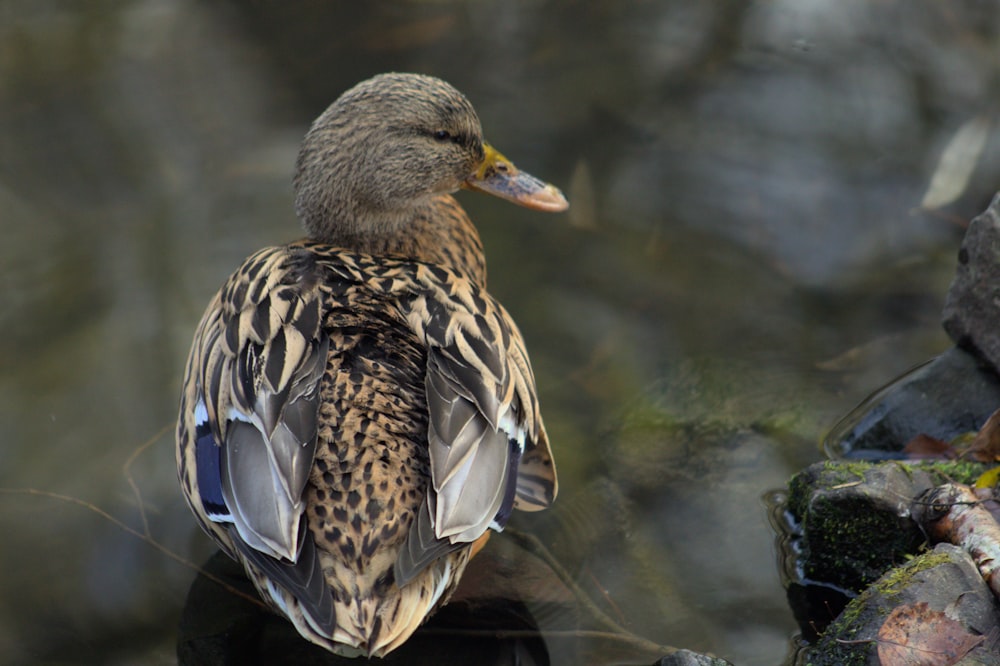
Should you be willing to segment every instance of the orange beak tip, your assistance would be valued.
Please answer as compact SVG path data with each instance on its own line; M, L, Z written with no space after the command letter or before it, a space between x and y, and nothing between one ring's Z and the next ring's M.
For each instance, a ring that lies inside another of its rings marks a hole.
M530 209L546 212L563 212L569 207L569 203L561 191L556 187L515 168L509 162L505 162L505 169L482 168L462 184L464 188L484 192Z
M544 189L534 194L529 196L530 201L523 202L526 207L545 212L563 212L569 208L569 203L561 191L553 185L547 185Z

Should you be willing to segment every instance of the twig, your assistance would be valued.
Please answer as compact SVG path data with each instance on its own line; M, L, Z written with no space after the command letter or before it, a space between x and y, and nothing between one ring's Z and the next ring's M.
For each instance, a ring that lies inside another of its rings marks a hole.
M502 534L509 536L521 547L544 561L556 574L562 583L570 590L581 606L597 623L605 628L619 640L644 650L648 650L664 655L677 653L678 648L661 645L628 631L600 609L544 545L535 535L523 532L507 527ZM573 635L590 635L608 637L605 632L576 631Z
M151 534L141 493L135 481L131 471L131 467L141 454L146 451L149 447L160 439L163 435L172 430L173 426L168 424L156 433L145 442L135 449L123 465L122 470L125 477L134 494L143 525L143 532L146 537L151 538Z
M218 584L228 591L246 600L265 608L265 604L258 598L241 591L219 577L205 570L194 562L175 553L151 537L130 526L94 504L78 498L54 492L32 488L0 488L0 494L37 496L52 499L82 507L98 515L127 533L145 542L159 551L164 555L185 567L189 568Z

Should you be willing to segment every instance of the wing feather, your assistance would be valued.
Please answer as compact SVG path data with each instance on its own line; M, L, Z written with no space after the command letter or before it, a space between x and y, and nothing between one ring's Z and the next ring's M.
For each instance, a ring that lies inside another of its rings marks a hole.
M247 546L271 558L294 562L302 547L303 494L313 462L316 447L319 386L326 366L329 340L320 330L320 294L315 262L308 251L291 247L265 249L248 259L223 288L199 330L203 362L200 379L206 411L221 452L219 485L236 531Z
M534 380L520 333L508 314L485 290L463 277L438 268L416 273L420 293L405 304L407 320L429 348L425 383L429 421L428 442L433 486L414 522L396 567L396 581L403 585L440 554L475 541L489 528L502 529L514 507L533 511L550 505L557 491L555 470L538 408Z

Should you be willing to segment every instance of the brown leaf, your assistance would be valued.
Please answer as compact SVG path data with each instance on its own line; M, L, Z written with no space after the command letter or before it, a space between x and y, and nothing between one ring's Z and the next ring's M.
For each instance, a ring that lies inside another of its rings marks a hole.
M996 410L987 420L976 435L965 455L970 459L982 462L992 462L1000 460L1000 410Z
M922 459L926 458L941 459L952 459L957 457L957 453L950 443L944 441L925 434L918 434L909 441L903 449L908 459Z
M878 655L882 666L950 666L960 660L973 649L985 640L985 636L969 633L961 623L947 617L943 612L931 610L925 601L901 606L894 609L882 624L878 634Z

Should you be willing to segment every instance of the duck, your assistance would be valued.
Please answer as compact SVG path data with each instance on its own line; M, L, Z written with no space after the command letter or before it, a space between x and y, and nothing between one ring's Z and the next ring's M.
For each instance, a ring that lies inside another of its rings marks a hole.
M569 206L559 189L521 170L484 140L480 121L468 98L442 79L422 74L387 73L362 81L342 94L313 122L301 145L294 171L295 210L306 238L256 251L223 283L197 326L185 369L176 434L176 459L181 490L198 523L225 553L241 564L267 607L288 619L305 639L339 655L381 657L399 647L455 590L468 563L492 532L501 531L515 510L532 512L550 507L558 492L555 466L523 337L511 316L487 290L485 254L477 229L453 195L459 189L480 191L537 211L560 212Z

